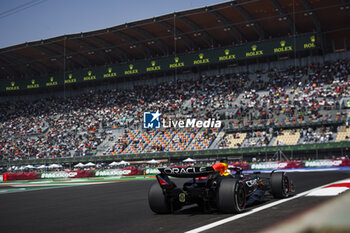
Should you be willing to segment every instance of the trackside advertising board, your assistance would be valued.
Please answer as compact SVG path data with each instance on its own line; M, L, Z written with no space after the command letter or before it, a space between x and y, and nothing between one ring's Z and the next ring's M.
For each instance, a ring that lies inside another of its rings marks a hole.
M301 168L305 168L326 167L349 167L350 165L350 159L326 159L324 160L314 160L292 161L278 161L266 162L250 163L250 169L253 170L261 170L280 169L286 169Z
M304 161L304 167L340 167L350 166L350 159L332 159L330 160L314 160Z
M118 176L129 175L131 172L131 170L112 169L110 170L99 170L95 172L95 176L97 177L112 176Z
M145 174L148 175L155 175L160 174L160 170L159 172L158 168L146 168L145 170Z
M100 170L96 170L94 175L95 177L112 176L128 176L139 175L143 174L143 170L141 169L131 168L127 168L125 169L112 169Z
M76 178L91 177L94 175L92 171L61 171L57 172L44 172L40 174L40 178L43 179L63 178Z
M103 170L89 171L68 171L48 172L44 172L40 174L40 178L43 179L65 178L75 178L92 177L113 176L124 176L139 175L143 174L141 169L128 168L126 169L109 169Z
M283 169L298 168L302 168L303 165L302 162L298 161L281 161L277 162L268 162L252 163L250 164L250 168L253 170L261 170L278 169Z
M12 173L10 172L0 175L0 181L13 180L23 180L44 179L67 178L101 177L114 176L134 176L143 175L144 170L146 175L155 175L160 173L158 168L148 168L144 169L134 168L127 168L123 169L110 169L90 171L69 171L47 172L40 173L34 172L24 172ZM229 164L229 168L236 167L240 167L244 170L261 170L284 169L290 169L324 167L350 167L350 159L326 159L324 160L315 160L293 161L276 161L266 162L244 163L240 163L240 162ZM178 168L187 168L182 166L178 166Z

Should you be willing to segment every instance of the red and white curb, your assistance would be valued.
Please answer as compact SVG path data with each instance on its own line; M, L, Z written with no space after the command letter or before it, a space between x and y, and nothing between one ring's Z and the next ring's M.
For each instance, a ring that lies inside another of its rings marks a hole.
M335 196L340 194L350 189L350 179L346 179L348 180L345 180L333 183L334 184L328 185L326 186L313 191L306 195L307 196Z
M306 196L321 189L331 188L335 185L340 185L344 189L347 185L347 189L350 188L350 179L347 179L335 182L334 182L303 192L289 198L283 199L266 204L267 205L260 206L251 210L250 211L239 214L223 219L217 221L197 228L191 230L184 233L197 233L202 232L233 221L258 212L272 207L281 204L301 197Z

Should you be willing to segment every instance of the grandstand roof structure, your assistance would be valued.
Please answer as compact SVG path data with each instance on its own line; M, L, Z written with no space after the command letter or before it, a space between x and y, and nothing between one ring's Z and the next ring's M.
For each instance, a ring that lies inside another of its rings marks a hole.
M313 32L322 34L325 41L326 46L336 48L338 44L350 44L350 0L292 0L234 0L228 2L186 11L178 12L134 22L127 23L113 27L90 32L67 35L33 42L26 43L0 49L0 79L13 78L18 79L29 76L38 76L90 67L127 62L137 60L159 57L229 45L236 45L248 42L264 40Z

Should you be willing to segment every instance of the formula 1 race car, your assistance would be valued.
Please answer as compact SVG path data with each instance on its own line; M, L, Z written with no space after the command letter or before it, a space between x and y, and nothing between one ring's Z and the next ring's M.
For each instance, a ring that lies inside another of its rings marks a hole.
M179 210L186 205L197 204L205 212L213 210L217 210L222 213L239 213L243 211L246 206L255 204L263 201L265 195L269 193L275 198L285 198L291 195L295 190L291 181L284 172L274 172L266 174L255 173L251 175L242 174L242 169L238 167L233 168L232 175L226 176L222 176L211 167L188 167L184 168L159 168L160 174L156 175L157 182L150 187L148 195L149 204L152 211L159 214L173 213L175 211ZM174 182L169 179L169 176L184 178L193 178L184 183L182 189L176 186Z

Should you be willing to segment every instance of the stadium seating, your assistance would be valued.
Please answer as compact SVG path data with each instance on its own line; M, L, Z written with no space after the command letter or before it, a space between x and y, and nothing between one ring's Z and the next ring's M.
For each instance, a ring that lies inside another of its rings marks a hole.
M292 130L284 130L280 133L281 134L277 136L273 145L275 146L280 145L296 145L299 141L300 137L300 133L298 131Z
M159 131L159 132L151 143L146 147L145 152L164 151L166 151L166 149L171 142L175 136L177 131L173 128L172 128L168 130Z
M198 136L194 139L194 143L192 147L191 146L191 150L201 150L208 149L211 144L215 139L218 134L219 130L220 129L215 128L213 129L207 128L201 132L199 132Z
M350 128L345 126L340 126L338 130L338 133L336 138L336 142L345 141L349 141L350 139Z
M198 129L197 128L191 129L193 128L185 128L187 129L177 130L175 136L169 144L167 148L168 151L181 151L186 150L189 145L191 142L195 137L198 131Z
M295 145L299 143L318 143L318 134L325 134L322 124L340 124L335 139L325 141L337 142L347 140L350 136L349 129L344 126L349 117L346 110L340 104L341 100L350 96L348 77L350 73L350 61L344 60L312 65L312 67L299 67L283 69L275 68L261 72L258 83L253 75L245 72L199 77L192 80L180 80L160 83L155 86L136 86L130 90L119 90L93 91L64 99L58 97L43 99L33 104L18 102L14 104L1 103L0 122L0 159L53 158L96 153L96 155L110 155L166 151L205 150L211 148L232 148L258 146ZM209 129L185 128L186 129L174 128L151 130L142 129L143 111L161 111L163 119L177 120L186 117L199 118L205 116L221 120L226 127ZM126 131L120 138L116 138L113 145L99 150L100 146L108 140L107 131ZM313 125L318 128L306 134L307 138L301 136L301 129ZM278 127L294 127L296 131L284 130L276 137L271 136L276 132ZM241 130L239 138L224 133L229 129ZM259 130L269 136L254 135ZM273 133L266 133L273 128ZM295 71L301 75L294 76Z
M133 130L131 131L127 131L119 140L118 138L118 142L112 146L112 149L107 149L107 154L110 155L120 154L123 152L127 145L129 145L135 138L139 133L139 130Z
M246 133L241 133L239 134L227 134L225 138L227 139L227 148L237 148L241 146L246 137Z
M126 148L123 152L124 154L135 153L139 153L148 145L149 145L151 141L156 133L156 131L151 131L150 133L146 131L142 131L137 137L136 136L130 144L130 146Z

